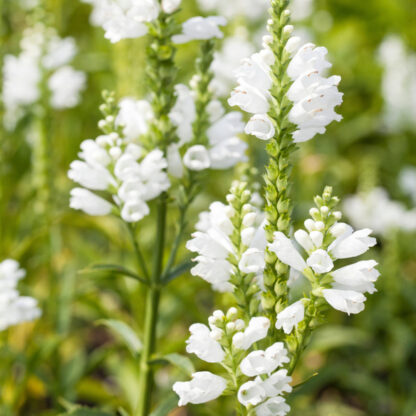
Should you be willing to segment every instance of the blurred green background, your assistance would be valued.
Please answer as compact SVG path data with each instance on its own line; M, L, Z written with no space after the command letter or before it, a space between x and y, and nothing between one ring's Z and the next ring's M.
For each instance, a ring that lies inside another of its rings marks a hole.
M66 175L70 162L76 158L80 142L98 135L99 106L103 89L115 90L118 97L142 96L146 89L144 82L145 39L125 40L113 46L104 38L102 29L89 25L90 6L77 0L43 0L42 4L60 35L74 37L80 49L73 66L88 73L87 88L78 107L64 111L49 111L48 124L53 164L53 203L51 207L52 225L47 227L36 215L36 195L33 190L33 152L29 140L31 117L23 119L14 131L1 130L0 260L15 257L27 271L27 277L21 286L22 292L39 298L44 314L37 322L16 327L0 333L0 415L58 415L72 402L114 411L121 407L129 410L134 402L137 385L137 367L130 353L110 330L96 322L103 318L122 319L138 331L142 316L141 289L135 282L106 273L86 274L78 272L94 262L120 263L128 266L133 263L130 244L124 228L116 219L91 217L69 209L68 203L71 184ZM296 24L317 44L327 46L334 73L342 76L340 89L344 94L344 102L339 111L345 119L330 126L327 133L301 146L294 158L293 199L296 203L294 217L298 225L305 217L314 195L321 192L325 184L333 186L335 194L341 197L380 186L409 209L413 208L411 199L399 186L400 174L405 166L416 166L416 101L400 112L400 122L393 125L388 122L383 82L386 71L379 59L379 47L387 36L399 36L409 56L416 53L416 2L412 0L314 0L312 14ZM293 416L416 416L416 232L391 229L379 236L377 256L382 274L377 285L379 291L368 299L365 311L355 318L333 311L328 325L317 331L294 378L297 383L311 377L308 383L297 389L291 400ZM174 280L162 300L159 346L162 353L183 352L190 323L205 321L210 312L223 301L202 280L186 275ZM1 0L1 57L8 53L17 54L23 29L29 25L34 17L15 0ZM206 188L194 205L190 223L195 222L199 211L206 209L211 201L224 198L232 179L239 176L241 168L234 172L210 174ZM180 370L162 365L157 371L158 395L160 400L171 397L170 387L175 380L187 378ZM173 411L172 415L227 415L233 413L225 401ZM179 81L188 83L198 48L195 43L179 49ZM230 23L229 34L238 26L245 25L251 38L263 27L267 16L253 22L240 16ZM152 254L153 222L150 216L141 225L140 239L147 256ZM263 143L248 137L253 164L261 171L266 161ZM194 1L183 0L183 10L177 17L182 21L201 12ZM410 63L415 85L416 62L414 58ZM407 87L416 94L416 85Z

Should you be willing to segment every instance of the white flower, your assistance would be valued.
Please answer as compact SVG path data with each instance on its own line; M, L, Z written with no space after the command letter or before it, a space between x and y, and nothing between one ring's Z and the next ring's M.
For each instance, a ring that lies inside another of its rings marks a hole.
M327 273L333 269L334 265L332 259L326 251L322 249L318 249L309 256L307 260L307 265L313 269L315 273L320 274Z
M94 216L103 216L108 214L112 211L112 207L111 203L89 191L87 189L79 188L75 188L71 190L70 207L76 209L84 211L86 214Z
M161 7L164 12L170 14L174 12L180 7L182 0L162 0Z
M132 199L127 198L124 205L121 211L121 216L124 221L131 223L138 222L150 213L150 210L147 204L139 197L135 198L130 198Z
M212 338L210 332L209 328L205 325L201 324L193 324L189 329L191 333L191 337L187 340L187 344L186 351L189 353L193 353L197 355L200 359L210 363L218 363L224 360L225 354L220 344Z
M303 321L304 317L305 309L302 301L300 300L287 307L277 315L276 326L277 329L283 329L286 334L290 334L292 332L293 328L297 326L299 322Z
M53 36L49 41L47 46L47 50L45 55L42 60L42 64L45 69L52 70L68 64L75 56L78 50L75 41L72 37L69 37L62 39L57 36Z
M123 132L127 139L131 141L138 139L142 135L148 133L149 122L153 117L153 113L151 105L147 100L137 100L133 98L125 98L120 101L119 106L120 109L115 123L119 126L123 126Z
M351 234L349 229L339 237L330 245L329 250L334 257L338 259L342 259L354 257L358 256L366 252L371 247L375 246L377 242L375 238L369 236L373 230L367 229L362 229L355 232Z
M51 106L57 109L62 109L75 107L80 102L80 94L83 89L85 89L86 81L86 76L84 72L78 71L69 66L65 66L58 69L48 80L48 85L51 91Z
M316 47L311 43L307 43L298 50L293 57L288 67L287 72L291 79L294 81L287 94L288 98L293 102L293 106L289 114L289 120L298 126L298 130L294 132L293 137L295 142L301 142L309 140L317 134L321 134L327 131L325 127L333 121L340 121L342 117L335 112L334 107L342 103L342 95L337 88L341 78L337 76L326 78L322 76L324 71L332 65L325 58L327 52L326 48L320 47Z
M256 379L253 381L249 381L243 384L240 388L238 392L238 399L240 403L247 407L249 405L255 406L263 401L266 397L266 393L262 385L263 384L260 378Z
M188 169L196 171L200 171L209 168L211 164L210 160L209 153L205 146L199 145L194 145L189 148L186 152L183 159L185 165Z
M172 143L174 144L169 145L167 150L167 154L168 172L171 175L177 178L181 178L183 175L183 169L182 160L181 156L179 152L179 147L176 143Z
M243 254L239 263L239 269L244 273L258 273L264 269L265 265L264 252L255 248L248 248Z
M254 351L247 355L240 364L240 368L243 374L250 377L266 374L270 374L278 367L285 363L289 362L286 349L284 347L283 343L277 342L264 351L260 350Z
M256 114L260 113L263 114L268 112L269 108L268 97L262 94L263 93L245 81L242 80L237 87L231 92L231 96L228 101L230 106L239 106L242 110L252 114Z
M363 293L367 292L371 294L376 291L374 284L377 280L380 274L375 268L377 266L377 262L373 260L366 261L361 261L341 268L332 272L331 274L334 279L333 287L336 289L350 290Z
M110 173L107 169L101 166L93 165L89 165L88 163L77 160L71 163L70 168L68 172L68 178L78 183L82 186L91 190L106 190L111 185L115 183L114 179Z
M294 269L302 272L302 271L308 267L303 258L295 248L289 238L288 238L281 232L274 232L274 239L273 243L268 245L269 250L276 254L280 261L288 265Z
M35 320L42 314L35 299L27 296L20 296L17 287L18 282L26 275L25 271L21 269L19 263L11 259L7 259L0 263L0 331L4 330L11 326L21 323Z
M123 39L130 38L137 38L146 34L148 29L145 23L156 19L159 13L159 6L157 0L115 0L117 1L106 2L101 5L100 16L97 22L102 26L105 31L105 38L109 39L113 44Z
M225 379L209 372L197 372L192 375L192 380L188 382L176 382L173 386L173 390L177 393L180 398L179 402L179 406L184 406L189 403L196 404L206 403L219 397L223 392L226 389L227 383Z
M355 314L359 313L364 310L365 306L364 304L366 297L361 293L351 290L325 289L321 292L323 292L324 297L329 304L334 308L348 314Z
M280 396L276 396L278 397L273 397L268 400L264 403L258 406L255 410L257 416L285 416L290 410L290 406L286 404L285 399Z
M262 140L268 140L274 136L275 132L274 124L270 118L265 114L257 114L252 116L247 124L245 128L245 133L253 135Z
M274 373L268 378L262 382L262 386L267 396L272 397L280 395L285 392L289 393L293 390L289 383L292 381L292 377L287 375L288 371L285 369L281 369Z
M266 337L270 326L270 322L268 318L264 317L252 317L247 327L244 332L239 332L234 335L233 339L233 343L234 347L244 350L248 349L256 342Z
M182 34L176 35L172 38L175 43L180 44L186 43L193 40L206 40L214 38L219 38L220 40L223 36L223 32L218 27L227 25L227 21L224 17L218 16L202 17L198 16L190 19L185 22L182 27Z
M206 12L217 12L229 18L234 18L240 16L246 17L247 19L252 20L262 19L270 6L268 0L234 0L230 2L222 0L198 0L198 4L201 9Z

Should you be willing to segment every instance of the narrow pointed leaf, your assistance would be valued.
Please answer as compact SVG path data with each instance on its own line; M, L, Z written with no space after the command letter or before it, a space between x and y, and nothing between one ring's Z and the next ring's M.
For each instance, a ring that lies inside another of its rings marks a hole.
M177 407L178 399L177 395L171 392L161 403L150 415L151 416L164 416L168 415L171 411Z
M163 279L163 283L168 283L178 277L182 275L192 268L193 264L194 263L190 260L179 265L169 272Z
M130 277L139 281L145 284L148 284L147 280L139 276L134 272L124 267L119 265L109 264L95 264L97 265L92 265L86 268L79 271L79 273L84 274L89 274L103 272L111 273L125 276Z
M169 363L179 369L186 374L190 376L196 371L192 362L189 358L176 353L172 353L161 357L156 358L151 361L152 364L164 364Z
M109 328L124 344L130 351L135 358L141 352L142 348L142 343L138 336L135 332L130 326L123 322L118 320L101 320L97 321L97 325L103 325Z

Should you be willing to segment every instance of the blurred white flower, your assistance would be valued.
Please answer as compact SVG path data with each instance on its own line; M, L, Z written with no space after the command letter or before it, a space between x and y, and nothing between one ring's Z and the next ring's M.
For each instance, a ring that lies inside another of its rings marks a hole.
M48 85L51 91L51 104L53 108L60 109L76 107L80 100L80 92L85 89L86 83L86 76L84 72L75 70L69 66L65 66L60 68L52 74L48 81Z
M0 331L3 331L11 326L26 322L35 320L41 316L41 311L38 306L37 302L34 298L20 295L17 289L18 282L25 277L26 272L22 269L17 261L10 259L0 262Z
M173 36L172 40L177 44L181 44L186 43L193 40L206 40L214 38L223 38L223 34L219 27L227 25L227 21L224 17L218 16L212 16L206 17L196 16L198 17L193 17L186 21L182 26L182 33L178 35Z

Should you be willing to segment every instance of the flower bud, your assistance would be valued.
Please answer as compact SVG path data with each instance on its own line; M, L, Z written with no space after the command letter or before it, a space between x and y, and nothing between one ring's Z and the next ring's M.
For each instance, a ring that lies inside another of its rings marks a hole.
M307 219L304 223L306 229L310 232L314 230L315 230L315 222L311 219Z
M288 34L289 35L293 33L294 27L293 25L286 25L285 27L284 25L283 32L284 34Z
M320 209L320 213L321 211L322 215L327 216L329 212L329 208L327 206L322 206Z
M223 335L223 331L221 329L217 328L213 328L210 333L210 337L216 341L220 341Z
M217 310L213 312L212 316L218 320L223 320L224 318L224 314L221 310Z
M238 311L237 308L233 307L231 307L227 312L227 319L231 320L235 320L236 319L238 315Z
M234 332L236 328L235 329L235 324L234 322L230 322L226 324L226 327L227 331L232 332Z
M342 213L339 211L335 211L334 213L333 211L333 216L337 221L341 219L342 217Z
M240 319L237 319L235 322L235 329L239 331L241 331L245 328L245 324L244 320Z
M315 228L316 230L321 231L325 229L325 225L322 221L319 221L315 222Z
M256 213L252 212L247 214L246 214L243 219L243 226L246 227L250 227L254 225L257 216Z
M314 207L315 208L311 208L309 211L310 216L313 218L318 215L319 215L319 211L318 209Z

